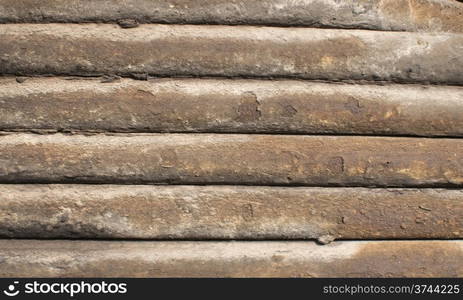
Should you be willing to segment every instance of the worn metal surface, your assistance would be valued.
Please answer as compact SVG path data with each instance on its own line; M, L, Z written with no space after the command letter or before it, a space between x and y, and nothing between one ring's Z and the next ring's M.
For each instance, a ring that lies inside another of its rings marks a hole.
M0 0L0 22L118 22L128 19L141 23L160 23L229 24L258 24L288 26L292 25L301 26L345 28L357 28L381 30L420 31L444 31L463 32L463 4L449 0L371 0L367 1L345 0L340 1L334 0L261 0L257 1L241 0L128 0L121 1L101 0L76 0L72 1L60 0Z
M463 191L439 189L398 189L263 187L225 186L149 186L91 185L0 185L0 237L31 238L130 238L155 239L318 239L322 241L332 239L372 239L463 238Z
M463 136L463 87L451 87L403 85L366 85L336 84L296 81L184 79L165 79L145 81L122 79L102 84L101 79L39 78L25 78L21 84L14 78L0 79L0 130L28 131L33 130L45 131L142 132L175 132L272 133L406 135L433 136Z
M403 241L335 242L329 245L322 246L310 242L160 242L70 241L0 240L0 277L7 277L463 277L463 241Z
M0 0L0 24L0 34L0 184L0 277L463 277L463 240L438 241L429 239L463 239L463 138L463 119L463 28L463 4L448 0L268 0L256 1L234 0L75 0ZM155 79L151 77L204 77L200 78ZM47 239L65 238L61 240L18 240L14 238ZM404 137L363 137L357 135L383 135ZM382 241L378 239L415 239L411 241ZM358 241L331 242L337 239L350 239Z
M19 134L8 134L0 138L0 183L58 183L62 182L101 183L116 183L235 184L349 186L406 186L460 187L463 183L463 139L435 139L413 138L324 136L246 135L194 134L133 134L95 135L91 136L55 134L51 135Z
M463 58L460 54L463 41L463 34L391 32L302 28L283 28L236 26L167 25L145 25L135 28L124 30L115 25L105 24L5 24L0 27L0 73L21 75L34 74L88 75L116 74L126 76L139 76L141 72L160 76L214 76L237 77L287 77L304 79L393 81L400 82L451 84L463 85Z

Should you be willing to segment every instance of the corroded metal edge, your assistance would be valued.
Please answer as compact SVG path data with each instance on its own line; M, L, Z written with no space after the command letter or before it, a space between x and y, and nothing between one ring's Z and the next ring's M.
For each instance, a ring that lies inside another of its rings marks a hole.
M162 242L69 241L63 240L48 241L26 240L0 240L0 277L7 277L463 277L463 241L357 241L335 242L329 245L321 246L311 242Z
M341 1L329 0L301 0L297 1L281 0L262 0L258 1L236 0L174 0L129 0L123 1L79 0L75 1L49 0L36 1L32 0L0 0L0 23L14 22L117 22L126 28L137 26L137 23L181 23L204 24L249 24L290 26L309 26L316 27L410 31L428 31L463 32L463 5L455 1L441 0L373 0L365 1L345 0Z
M324 243L334 239L426 239L463 238L463 190L428 189L325 188L218 186L62 185L0 185L0 236L11 238L63 238L158 239L255 239L317 239Z
M2 160L0 171L0 182L7 183L106 183L139 184L143 183L198 184L292 185L313 186L385 186L408 187L460 187L463 183L463 139L442 139L342 136L328 136L216 134L152 134L72 135L57 134L47 135L25 134L8 134L0 137L0 156Z
M312 80L354 80L387 81L405 83L431 83L453 85L462 85L463 58L459 55L463 41L463 34L391 32L325 29L195 25L158 25L150 24L127 30L120 29L117 25L100 24L4 24L0 26L0 72L4 74L25 75L38 75L43 74L93 76L108 74L131 76L142 73L157 76L204 76L296 78Z

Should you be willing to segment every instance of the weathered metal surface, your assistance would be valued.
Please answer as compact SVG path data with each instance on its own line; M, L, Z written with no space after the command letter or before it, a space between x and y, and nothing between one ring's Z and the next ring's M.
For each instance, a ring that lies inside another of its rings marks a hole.
M463 238L463 191L439 189L398 189L263 187L225 186L130 186L106 185L0 185L0 236L19 238L128 238L155 239L319 239L323 241L329 239L376 239Z
M162 242L69 241L0 240L0 277L7 277L463 277L463 241L403 241L335 242L329 245L321 246L311 242Z
M378 30L423 31L444 31L463 32L463 4L449 0L371 0L367 1L347 0L338 1L334 0L261 0L257 1L239 0L130 0L121 1L101 0L76 0L72 1L60 0L0 0L0 22L120 22L128 19L140 23L171 23L218 24L256 24L288 26L293 25L300 26L373 29Z
M462 3L444 0L299 0L164 0L75 0L0 0L0 23L24 23L0 25L0 76L22 76L0 78L0 184L0 203L0 277L463 277L463 241L432 241L423 239L463 239L463 139L450 139L441 137L463 137L463 86L463 7ZM274 240L317 239L324 247L312 241L205 241L215 239ZM412 239L416 241L354 241L329 243L336 239ZM109 239L113 241L17 240L13 238L50 239ZM228 79L153 79L148 77L223 77ZM391 135L435 137L431 139L406 137L363 137L354 135ZM28 78L42 75L82 76L77 78ZM353 135L349 136L278 135L283 133ZM303 26L341 29L287 28L269 26ZM141 239L136 241L116 241L112 239ZM144 80L121 79L119 75ZM42 185L38 183L83 183ZM166 23L178 25L144 24L140 23Z
M299 185L340 186L387 186L458 187L463 185L463 139L439 139L372 137L252 135L188 134L123 134L86 136L57 134L49 135L21 134L8 134L0 138L0 182L9 183L77 183L160 183L193 184Z
M0 27L0 73L22 75L33 74L88 75L116 74L126 76L137 76L141 73L164 76L283 77L307 79L344 80L372 80L421 83L426 82L458 85L463 84L463 58L460 54L463 41L463 34L391 32L302 28L282 28L237 26L147 25L125 30L111 24L5 24Z
M0 79L0 130L26 131L31 130L53 131L134 132L185 132L262 133L347 134L445 136L463 136L463 87L450 87L403 85L365 85L335 84L295 81L184 79L166 79L145 81L122 79L103 84L100 79L88 80L64 80L67 78L29 78L20 84L13 78Z

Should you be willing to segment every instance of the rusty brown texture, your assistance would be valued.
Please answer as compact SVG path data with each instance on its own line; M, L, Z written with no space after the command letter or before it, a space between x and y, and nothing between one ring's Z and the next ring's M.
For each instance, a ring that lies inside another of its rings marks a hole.
M385 81L458 85L463 84L463 58L460 54L463 41L463 34L391 32L302 28L273 28L269 27L193 25L144 25L130 29L121 29L118 25L102 24L5 24L0 27L0 72L4 74L25 75L38 75L43 74L92 76L107 74L126 76L143 73L159 76L214 76L237 77L271 77L332 80L352 80Z
M406 31L438 31L463 32L463 4L449 0L370 0L366 1L350 0L300 0L296 1L286 0L261 0L257 1L239 0L130 0L121 1L101 0L20 0L0 0L0 23L54 22L119 22L123 20L132 20L139 23L246 24L289 26L301 26Z
M355 241L335 242L329 245L321 246L311 242L249 242L158 242L74 241L0 240L0 277L7 277L463 277L463 241L369 241L361 242Z
M336 186L461 187L463 183L463 139L394 138L388 137L253 135L189 134L98 134L90 136L57 134L47 135L27 134L5 134L0 139L0 181L4 183L147 183L280 185Z
M154 239L316 239L322 241L329 239L442 239L463 237L463 191L440 189L401 189L262 187L230 186L147 186L133 185L129 186L113 185L0 185L1 200L0 205L0 236L6 238L87 238Z
M63 131L120 132L191 132L337 134L434 136L463 136L463 87L450 87L403 85L367 85L335 84L282 80L223 80L201 79L163 79L144 81L125 79L102 83L100 79L46 78L22 78L19 83L13 78L0 79L0 131L40 131L44 132Z

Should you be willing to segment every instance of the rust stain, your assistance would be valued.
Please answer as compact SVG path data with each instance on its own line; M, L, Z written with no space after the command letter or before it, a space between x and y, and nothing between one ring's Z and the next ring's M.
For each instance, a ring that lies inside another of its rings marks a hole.
M74 248L64 247L55 252L56 256L53 260L43 260L43 252L51 249L34 249L34 253L23 251L20 265L11 250L7 254L1 268L1 276L27 276L31 274L38 277L52 276L67 277L207 277L440 277L461 277L463 273L463 253L460 244L448 242L390 241L388 242L351 242L326 246L316 246L308 244L306 252L300 250L296 253L274 249L266 253L244 253L235 247L233 252L228 252L226 243L210 243L216 250L208 252L207 257L186 249L179 258L174 258L169 252L169 247L164 248L161 243L153 248L137 249L134 243L128 244L113 242L102 249L96 248L97 243L87 248L85 244L76 245ZM42 257L41 263L37 263L37 257ZM156 252L156 257L152 256L152 251ZM330 248L323 252L326 247Z
M320 267L320 272L327 276L339 276L340 273L347 277L434 277L438 274L445 274L449 277L461 277L463 274L463 252L460 245L434 241L430 247L424 247L418 242L403 242L395 244L390 242L382 242L367 244L359 249L353 257L346 259L337 260L332 263L322 263Z
M236 120L242 122L250 122L259 120L261 117L261 112L259 108L259 102L257 99L256 95L252 92L246 92L241 98L240 104L239 105L237 109L238 116Z

